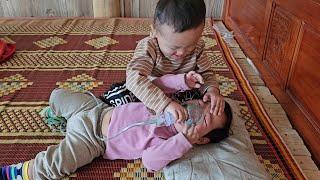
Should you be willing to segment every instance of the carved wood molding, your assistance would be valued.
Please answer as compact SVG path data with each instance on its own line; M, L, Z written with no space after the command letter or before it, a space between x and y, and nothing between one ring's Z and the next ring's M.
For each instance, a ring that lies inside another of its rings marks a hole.
M297 37L298 39L299 20L291 14L282 10L280 6L275 5L272 11L273 11L271 19L269 25L269 29L267 33L266 45L265 46L265 54L263 60L272 70L277 79L281 80L282 88L285 89L291 64L291 60L293 56L294 52L294 48L296 43Z

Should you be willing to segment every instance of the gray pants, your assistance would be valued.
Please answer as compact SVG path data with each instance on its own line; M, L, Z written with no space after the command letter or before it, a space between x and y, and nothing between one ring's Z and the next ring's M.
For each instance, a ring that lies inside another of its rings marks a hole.
M72 92L64 89L55 89L51 94L49 102L50 106L57 116L61 116L67 118L67 129L65 138L60 143L56 145L49 146L46 151L38 153L35 159L33 169L33 179L37 180L52 179L59 179L76 171L80 167L90 163L95 158L104 154L106 148L102 136L101 126L103 115L113 108L104 103L99 105L98 105L94 98L88 94ZM99 100L100 103L103 102Z

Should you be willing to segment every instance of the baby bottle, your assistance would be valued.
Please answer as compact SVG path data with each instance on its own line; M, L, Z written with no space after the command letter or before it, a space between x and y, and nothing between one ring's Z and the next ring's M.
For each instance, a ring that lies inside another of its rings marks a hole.
M189 103L189 104L182 105L187 109L188 115L188 119L184 122L188 125L197 124L199 124L203 122L203 109L201 108L197 105L193 103ZM159 127L162 126L169 126L174 124L175 122L174 116L169 112L163 112L153 117L149 120L150 124L154 124Z
M153 125L154 123L157 127L164 126L170 126L174 124L175 122L174 116L169 112L164 112L162 113L161 113L155 116L150 120L148 120L153 122Z

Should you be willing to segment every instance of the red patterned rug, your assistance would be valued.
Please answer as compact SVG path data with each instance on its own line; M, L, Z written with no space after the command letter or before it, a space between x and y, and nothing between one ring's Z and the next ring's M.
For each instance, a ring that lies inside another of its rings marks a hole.
M99 96L114 82L119 82L125 80L125 69L132 56L136 45L138 41L149 34L151 19L145 19L30 19L0 19L0 38L10 43L16 43L17 51L13 58L4 63L0 64L0 166L15 163L33 158L40 151L45 150L48 145L58 143L64 136L59 132L53 132L43 121L38 112L48 104L49 95L54 88L61 87L76 90L80 88L90 91ZM286 148L272 127L269 127L262 110L254 103L252 92L248 91L245 83L245 77L241 77L241 72L233 61L225 45L212 29L211 22L208 19L203 36L206 44L205 51L214 65L213 68L220 83L220 89L223 95L239 101L243 101L242 110L243 117L246 121L246 127L252 141L256 153L266 169L274 179L291 179L298 178L303 176ZM134 179L164 179L163 172L147 173L140 160L128 161L119 160L115 161L110 161L98 158L91 164L82 168L70 177L80 179L109 179L113 178Z

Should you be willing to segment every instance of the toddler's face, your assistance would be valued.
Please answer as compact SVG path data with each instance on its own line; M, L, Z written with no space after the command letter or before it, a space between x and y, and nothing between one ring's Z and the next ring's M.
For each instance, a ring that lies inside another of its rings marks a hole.
M156 31L155 35L158 41L159 46L161 51L165 57L179 61L183 61L186 56L192 54L195 49L198 42L201 36L204 26L205 25L201 25L195 28L182 32L174 32L174 28L165 24L161 25L159 25L158 29Z

